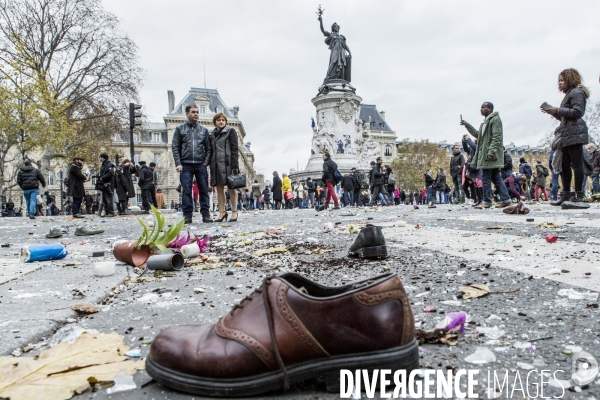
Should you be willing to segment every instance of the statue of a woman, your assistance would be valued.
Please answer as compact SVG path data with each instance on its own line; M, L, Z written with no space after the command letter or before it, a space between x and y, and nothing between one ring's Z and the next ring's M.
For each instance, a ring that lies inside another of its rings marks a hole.
M336 22L331 26L332 32L324 31L322 17L319 13L320 28L322 32L326 37L325 42L328 45L331 52L330 56L329 65L325 82L329 80L340 79L349 82L351 81L351 55L350 50L346 43L346 38L338 32L340 28Z

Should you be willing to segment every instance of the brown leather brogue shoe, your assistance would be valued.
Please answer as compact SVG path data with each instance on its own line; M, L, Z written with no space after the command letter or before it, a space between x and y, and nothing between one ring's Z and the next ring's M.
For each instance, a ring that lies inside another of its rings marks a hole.
M418 344L415 339L414 319L408 298L399 277L391 273L339 287L326 287L294 273L265 278L260 288L243 300L215 324L195 326L176 326L161 331L152 343L146 366L147 373L160 383L175 389L199 395L224 397L249 396L284 388L309 379L318 378L326 382L328 391L339 392L340 369L366 369L370 371L377 369L405 370L409 372L419 366Z

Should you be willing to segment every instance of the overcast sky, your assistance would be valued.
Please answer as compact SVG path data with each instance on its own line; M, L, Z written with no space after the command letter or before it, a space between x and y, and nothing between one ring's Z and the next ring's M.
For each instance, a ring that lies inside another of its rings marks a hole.
M336 21L352 52L352 84L365 103L377 105L399 138L458 141L465 131L459 124L459 115L475 125L480 123L479 107L484 100L493 102L503 121L505 143L537 145L544 134L553 128L551 118L538 110L543 101L557 106L562 98L557 89L557 76L562 69L573 67L579 70L592 93L590 101L600 101L599 73L600 69L600 1L471 1L325 0L247 1L163 0L104 0L105 7L122 19L122 28L139 46L140 65L146 70L140 101L151 121L161 122L168 109L167 90L174 90L177 102L193 87L203 87L203 47L206 61L206 84L208 88L217 88L228 107L239 105L240 115L256 158L255 166L259 172L286 171L298 165L302 169L308 161L312 134L310 120L315 111L311 101L325 77L329 55L315 12L320 2L325 10L323 18L326 31Z

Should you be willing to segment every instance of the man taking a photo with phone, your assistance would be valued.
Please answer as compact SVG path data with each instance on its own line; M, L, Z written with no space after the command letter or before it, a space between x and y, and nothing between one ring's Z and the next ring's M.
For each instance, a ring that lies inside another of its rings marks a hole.
M493 112L493 104L489 102L483 102L480 111L485 118L478 131L466 121L461 120L460 124L466 127L466 128L471 135L478 139L477 147L471 165L471 169L482 169L483 199L482 203L474 208L481 209L490 208L492 205L492 198L491 185L493 181L500 195L500 201L497 205L497 208L503 208L511 204L510 198L505 185L500 174L500 169L504 164L503 130L501 121L498 112Z

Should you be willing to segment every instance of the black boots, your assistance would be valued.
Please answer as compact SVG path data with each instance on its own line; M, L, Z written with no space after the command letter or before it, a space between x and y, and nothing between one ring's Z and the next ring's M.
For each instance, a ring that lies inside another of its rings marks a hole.
M549 203L553 206L560 206L565 202L569 200L570 200L571 196L572 196L576 195L572 192L567 192L563 191L559 199L551 202Z
M584 202L583 203L584 196L583 192L579 191L575 193L577 194L570 193L573 195L561 204L561 209L586 209L590 207L590 205Z
M368 225L360 231L357 238L349 250L349 256L356 256L364 258L384 258L388 256L387 249L381 227L372 225Z

